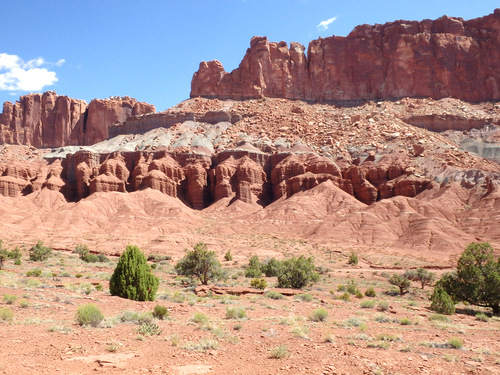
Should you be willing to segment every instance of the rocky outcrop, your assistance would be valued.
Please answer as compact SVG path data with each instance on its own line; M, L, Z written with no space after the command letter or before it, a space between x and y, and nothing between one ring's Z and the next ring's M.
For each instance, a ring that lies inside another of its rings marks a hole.
M362 25L357 27L346 37L334 36L311 41L305 55L305 47L297 43L270 42L264 37L254 37L239 67L228 74L219 61L202 62L192 79L191 96L227 99L243 99L271 97L317 101L358 100L383 98L426 97L436 98L452 97L474 102L500 99L500 9L496 9L493 14L468 21L444 16L434 21L397 21L380 25Z
M54 92L50 91L42 94L30 94L22 96L16 103L7 102L3 103L3 110L0 116L0 143L31 145L37 147L57 147L69 145L83 145L92 144L108 138L108 128L113 124L125 121L128 117L155 112L155 107L128 97L114 97L107 99L93 99L88 106L85 101L58 95Z

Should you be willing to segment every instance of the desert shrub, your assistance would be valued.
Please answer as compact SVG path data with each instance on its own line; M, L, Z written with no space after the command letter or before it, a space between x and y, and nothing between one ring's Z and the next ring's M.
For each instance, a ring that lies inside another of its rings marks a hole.
M89 325L93 327L97 327L101 323L104 318L103 314L97 306L92 303L82 305L78 307L76 315L76 321L82 326Z
M375 301L373 300L365 300L360 303L360 307L363 308L373 308L375 305Z
M140 325L137 330L138 333L145 336L160 335L162 332L157 324L153 322L145 322Z
M10 308L6 307L4 308L0 308L0 320L5 321L12 321L13 319L14 314L12 310Z
M156 263L164 262L172 260L172 257L169 255L150 254L149 254L146 260Z
M88 253L81 257L81 260L88 263L95 263L99 261L99 260L98 256L94 254Z
M476 319L476 320L484 322L488 322L489 321L489 317L486 314L482 313L477 313L475 317Z
M43 261L49 258L52 253L52 249L48 247L44 246L42 241L38 241L36 245L32 246L29 250L29 259L33 261Z
M84 276L80 273L78 273L74 275L76 276L74 277L78 278L82 278Z
M244 308L234 307L226 307L226 319L242 319L246 318L246 312Z
M348 264L353 265L357 265L359 261L358 255L353 252L352 252L349 257Z
M436 286L431 297L431 310L435 311L440 314L451 315L455 313L455 307L454 303L452 299L444 289L439 286Z
M158 319L163 319L169 316L169 312L167 308L167 307L157 304L155 307L152 314L153 316L154 317Z
M500 314L500 259L495 259L493 253L493 249L489 243L471 243L466 248L464 252L458 260L456 271L443 276L437 285L445 290L455 302L464 301L474 305L492 308L494 314Z
M400 320L400 324L403 325L411 325L412 323L412 321L408 318L403 318Z
M270 351L270 358L277 359L284 358L290 356L290 353L287 346L283 344L272 348Z
M24 299L20 301L19 304L21 308L26 308L30 306L30 304L28 300Z
M283 299L286 297L284 295L276 291L271 291L273 290L266 292L265 295L267 298L276 299L274 300Z
M110 279L109 287L111 295L138 301L153 301L159 284L159 279L153 275L144 255L138 247L129 245L120 257L117 265Z
M31 270L30 270L26 272L26 276L31 277L41 277L42 275L42 270L38 268L36 268Z
M78 254L80 258L89 253L89 249L88 249L87 245L85 245L80 243L76 245L74 251L73 249L73 253Z
M351 300L350 299L351 294L347 292L345 292L337 298L339 298L339 299L347 302Z
M262 265L262 270L267 277L276 277L280 274L282 267L282 263L274 258L269 259L267 262Z
M245 272L245 277L250 278L260 278L262 274L262 265L257 255L253 255L250 259L249 261L249 265L246 267Z
M429 320L432 321L447 323L450 323L451 321L452 320L448 317L444 315L440 314L433 314L429 316Z
M203 285L207 285L210 280L215 280L220 279L223 275L220 262L217 259L216 253L212 251L208 251L207 244L200 242L194 246L193 250L186 250L187 252L185 256L176 264L175 269L178 274L191 277L196 277Z
M305 294L298 294L293 298L304 302L311 302L313 300L313 296L312 295L308 293L303 293Z
M232 261L233 259L233 257L229 249L225 254L224 256L224 260L227 261Z
M4 262L9 259L14 259L16 265L21 264L20 257L21 259L21 253L19 248L17 246L14 250L10 251L3 247L3 242L0 238L0 270L2 270L4 265Z
M119 320L122 322L138 324L148 323L153 321L153 318L151 313L144 313L132 311L125 311L119 316Z
M350 295L355 295L359 293L360 292L355 281L356 280L350 279L348 282L346 289L348 293L352 294Z
M17 296L16 295L4 294L3 298L3 302L10 305L11 304L12 304L17 300Z
M403 295L409 292L409 290L411 283L409 279L408 279L403 275L398 274L394 274L389 278L389 283L398 287L400 296L401 295Z
M326 309L322 308L318 308L318 309L313 310L310 316L309 315L309 320L316 322L325 322L328 316L328 312Z
M422 267L420 267L415 270L407 270L403 276L412 281L419 282L423 290L426 285L431 285L433 281L434 281L436 276L435 273L430 272L426 269Z
M368 288L365 292L365 296L370 297L376 297L376 293L373 287Z
M385 301L380 301L377 305L377 310L382 311L388 311L390 308L389 304Z
M299 258L294 257L287 259L282 262L282 268L280 273L278 276L278 287L295 288L299 289L311 283L313 283L319 280L319 274L315 272L315 266L312 258L305 258L302 254Z
M194 322L199 324L203 324L208 323L209 319L205 314L197 312L197 313L194 314L191 320Z
M267 281L264 279L260 278L255 278L254 280L253 278L250 284L252 287L262 290L264 290L266 287L267 289Z
M463 347L463 341L459 338L454 337L456 338L450 338L448 341L448 345L453 348L456 349L462 349Z

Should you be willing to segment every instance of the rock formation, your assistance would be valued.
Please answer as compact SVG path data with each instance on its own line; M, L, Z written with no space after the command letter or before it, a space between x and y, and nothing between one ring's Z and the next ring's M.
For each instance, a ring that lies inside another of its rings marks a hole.
M203 62L192 78L191 97L200 97L227 99L244 99L270 97L326 102L331 101L413 97L430 97L435 99L452 97L474 102L500 99L500 8L490 15L466 21L460 18L442 17L436 20L410 21L397 21L380 25L362 25L357 27L346 37L334 36L311 41L305 55L305 47L297 43L290 44L270 42L264 37L254 37L239 67L228 74L219 61Z
M88 106L84 100L72 99L66 96L60 96L51 91L42 94L30 94L22 96L16 103L7 102L3 103L3 111L0 115L0 143L31 145L35 147L57 147L69 145L82 145L93 144L108 138L108 128L113 124L125 121L128 117L138 115L155 112L155 107L128 97L115 97L108 99L93 99Z

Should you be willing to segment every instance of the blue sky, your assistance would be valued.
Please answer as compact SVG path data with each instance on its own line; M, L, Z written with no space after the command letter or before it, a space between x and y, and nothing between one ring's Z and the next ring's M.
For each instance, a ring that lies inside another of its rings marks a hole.
M86 100L126 95L154 104L159 112L189 97L191 78L201 61L219 59L228 72L237 67L249 45L252 36L266 36L272 41L300 42L305 45L320 36L346 35L357 25L389 22L400 19L412 20L433 19L446 15L471 19L492 13L500 4L498 0L435 0L431 1L385 0L376 1L298 0L145 0L141 1L117 0L62 1L50 0L40 1L5 1L1 10L0 50L0 102L13 101L26 93L53 90L59 94Z

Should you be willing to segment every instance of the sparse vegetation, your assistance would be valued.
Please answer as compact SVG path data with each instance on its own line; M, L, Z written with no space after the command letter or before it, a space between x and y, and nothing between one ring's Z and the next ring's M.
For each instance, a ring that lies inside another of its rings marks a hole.
M129 245L120 257L117 265L111 277L109 286L111 295L138 301L154 301L159 282L159 279L153 275L144 255L138 247Z
M459 338L450 338L448 341L449 346L455 349L462 349L463 347L463 341Z
M225 254L224 256L224 260L227 261L232 261L233 259L233 257L229 249Z
M276 291L270 290L271 291L267 291L265 294L266 297L269 298L277 300L278 299L284 299L285 297L284 295Z
M246 312L244 308L236 307L226 307L226 319L242 319L246 318Z
M146 322L141 324L137 330L138 333L142 335L147 336L160 335L162 332L158 325L156 323L152 322Z
M11 305L12 304L17 300L17 296L16 295L4 294L2 299L4 303Z
M6 307L2 308L0 308L0 320L4 321L9 322L13 320L14 313L13 312L10 308Z
M370 297L376 297L376 293L373 287L368 288L365 292L365 296Z

